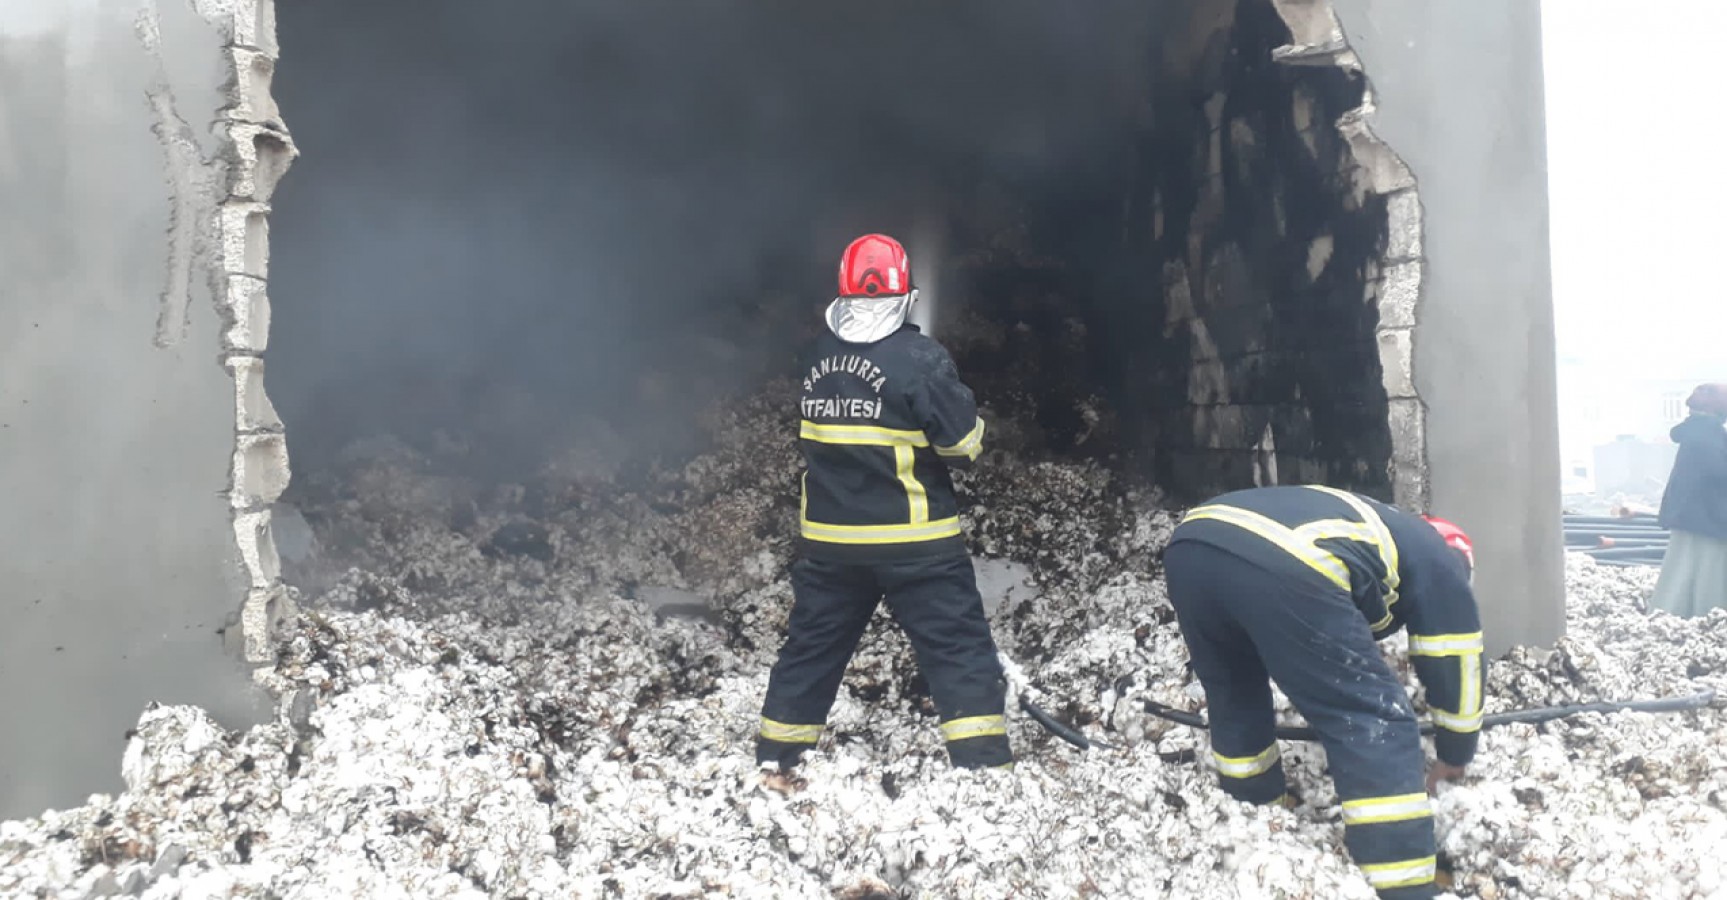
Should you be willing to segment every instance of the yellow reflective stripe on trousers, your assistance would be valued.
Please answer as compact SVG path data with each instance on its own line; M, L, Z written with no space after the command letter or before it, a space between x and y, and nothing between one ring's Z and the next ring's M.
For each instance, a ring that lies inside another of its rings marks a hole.
M936 446L935 450L938 455L949 457L962 457L973 460L977 458L981 451L982 440L985 432L985 423L979 416L973 429L957 443L950 447Z
M941 723L940 728L944 740L950 742L980 737L1007 735L1006 718L1002 715L983 715L960 718Z
M1382 564L1386 570L1384 585L1386 589L1386 604L1388 608L1396 603L1399 597L1400 581L1399 567L1400 559L1398 549L1388 527L1373 508L1352 493L1324 486L1308 485L1310 489L1334 496L1348 504L1362 520L1361 524L1369 530L1369 536L1351 538L1372 544L1377 548Z
M1333 555L1304 540L1293 530L1266 517L1250 511L1223 505L1212 505L1194 508L1183 518L1184 522L1202 519L1209 519L1234 525L1257 535L1286 551L1346 591L1350 590L1349 574L1344 564Z
M896 474L906 491L908 500L910 524L920 524L929 522L927 491L914 475L915 455L912 447L908 445L894 446Z
M1268 749L1254 756L1246 757L1229 757L1213 751L1214 759L1221 774L1227 777L1242 779L1251 778L1271 770L1280 760L1279 746L1274 742Z
M1418 885L1433 881L1436 874L1436 856L1430 856L1422 858L1388 863L1362 865L1361 868L1374 888L1380 890Z
M1421 793L1349 800L1342 803L1343 819L1346 825L1361 825L1406 821L1432 816L1432 806L1428 795Z
M843 445L927 447L930 442L921 431L891 429L873 426L851 425L828 425L815 423L805 420L800 423L799 437L820 443Z
M846 526L817 523L805 519L801 524L801 533L806 539L830 543L865 545L927 541L960 535L963 531L957 516L925 523L870 526Z
M811 724L797 725L784 723L762 717L760 723L760 738L786 743L800 743L813 744L818 742L824 728L824 724Z

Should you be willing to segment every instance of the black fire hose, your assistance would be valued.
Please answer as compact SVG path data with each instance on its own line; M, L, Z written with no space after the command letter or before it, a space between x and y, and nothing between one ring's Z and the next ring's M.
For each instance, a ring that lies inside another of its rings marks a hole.
M1060 722L1030 699L1030 689L1037 687L1006 654L998 651L998 657L1005 673L1018 673L1018 684L1010 682L1017 693L1019 708L1051 734L1081 750L1088 750L1094 747L1105 749L1118 749L1115 745L1089 739L1077 730Z
M1089 739L1076 730L1064 725L1032 701L1026 696L1022 695L1019 700L1020 708L1024 711L1035 721L1052 734L1082 750L1098 747L1105 749L1118 749L1113 745Z
M1716 696L1715 690L1708 688L1688 696L1619 702L1604 702L1513 711L1484 716L1483 730L1509 724L1546 722L1586 713L1605 713L1626 711L1647 712L1677 712L1701 709L1713 704ZM1200 729L1208 729L1205 717L1146 700L1144 704L1146 712L1177 723ZM1278 740L1300 741L1317 741L1317 733L1310 727L1278 726L1274 735ZM1432 734L1435 726L1423 721L1419 731L1424 735Z

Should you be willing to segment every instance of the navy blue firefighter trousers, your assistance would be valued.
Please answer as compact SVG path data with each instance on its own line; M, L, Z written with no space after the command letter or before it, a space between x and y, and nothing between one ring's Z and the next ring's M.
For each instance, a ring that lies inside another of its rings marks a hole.
M848 564L801 558L791 568L795 602L789 619L786 638L770 676L757 745L757 761L793 764L820 738L848 664L878 604L885 598L891 615L907 635L933 698L952 764L966 768L1001 766L1012 763L1004 713L1005 681L968 554L951 554L894 563Z
M1425 792L1425 759L1415 716L1406 691L1386 664L1367 621L1348 595L1292 558L1287 571L1270 571L1205 542L1179 541L1167 547L1164 559L1168 590L1196 673L1206 693L1213 752L1224 791L1237 799L1258 805L1278 801L1287 793L1277 741L1270 679L1274 681L1319 735L1344 812L1347 849L1382 897L1409 900L1435 897L1433 874L1436 850L1430 802Z

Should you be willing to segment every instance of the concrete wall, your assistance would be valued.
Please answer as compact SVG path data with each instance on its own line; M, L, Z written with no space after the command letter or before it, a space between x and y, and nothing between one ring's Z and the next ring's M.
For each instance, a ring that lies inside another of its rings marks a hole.
M287 472L254 357L266 323L258 303L265 252L260 211L275 173L256 167L256 105L234 99L267 97L268 52L267 18L249 3L225 3L226 13L165 0L159 9L133 1L7 0L0 11L0 409L0 719L0 820L79 803L90 792L116 789L126 732L148 701L198 703L238 726L259 712L231 623L251 591L254 619L267 615L274 592L273 562L257 550L268 521L252 513L278 491ZM263 142L278 171L290 151Z
M1441 3L1410 3L1403 0L1333 0L1345 34L1370 79L1379 104L1373 130L1404 157L1418 182L1422 212L1417 239L1425 269L1413 331L1413 380L1425 410L1424 435L1431 509L1468 529L1478 544L1478 585L1490 654L1519 643L1548 644L1563 634L1563 558L1560 513L1556 365L1549 264L1543 78L1538 0L1458 0Z

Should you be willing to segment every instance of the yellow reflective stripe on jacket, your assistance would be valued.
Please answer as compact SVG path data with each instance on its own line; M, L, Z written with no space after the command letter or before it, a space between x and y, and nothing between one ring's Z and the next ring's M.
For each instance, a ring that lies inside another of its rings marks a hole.
M1006 718L1002 715L983 715L955 719L939 724L944 740L950 742L980 737L1007 735Z
M982 440L985 432L985 423L979 416L973 429L957 443L950 447L935 446L935 450L938 455L949 457L963 457L974 461L981 453Z
M1421 858L1388 863L1362 865L1361 868L1374 889L1381 890L1418 885L1434 881L1436 874L1436 856L1430 856Z
M1406 821L1432 816L1431 799L1424 793L1409 794L1348 800L1342 804L1343 818L1346 825L1361 825Z
M1479 632L1472 633L1437 635L1411 635L1409 639L1409 651L1411 656L1428 656L1433 657L1456 656L1482 653L1484 648L1483 634Z
M931 522L929 518L928 491L915 475L916 456L913 449L931 446L927 437L923 432L861 425L828 425L802 420L800 424L799 438L831 445L867 446L890 448L894 453L895 475L905 490L908 507L907 522L872 526L845 526L813 522L808 517L807 471L801 507L801 533L805 539L830 543L853 544L883 544L935 540L958 535L961 531L957 517Z
M898 445L893 448L895 456L896 475L904 487L908 497L910 524L920 524L929 522L927 490L916 477L914 469L915 459L913 447L909 445Z
M1433 707L1428 711L1434 724L1449 731L1460 733L1471 733L1479 731L1483 723L1482 652L1478 650L1457 655L1459 670L1459 709L1455 712Z
M1307 485L1310 489L1331 495L1345 502L1357 513L1368 533L1362 536L1352 535L1350 539L1366 542L1376 547L1386 574L1383 581L1386 592L1386 604L1388 608L1398 601L1401 581L1399 572L1400 558L1398 549L1388 527L1372 507L1352 493L1321 485Z
M825 727L823 724L788 724L762 717L760 721L760 738L786 743L795 743L814 744L818 742Z
M936 540L959 535L962 531L958 516L931 522L864 526L830 525L811 521L808 517L808 471L800 475L800 533L805 539L822 542L855 545L869 545Z
M806 539L831 543L863 545L928 541L960 535L963 531L959 518L954 517L922 523L862 526L831 525L809 521L806 517L801 524L801 533Z
M1481 720L1484 688L1482 679L1483 657L1481 652L1459 657L1460 675L1460 717L1473 717L1476 730L1481 726Z
M1479 730L1482 720L1482 673L1484 644L1482 632L1435 635L1410 635L1409 655L1443 658L1457 657L1459 669L1459 710L1452 712L1434 708L1431 712L1434 723L1450 731L1467 733Z
M860 425L824 425L805 420L800 423L799 437L826 444L898 447L930 447L928 439L922 432Z
M1286 551L1346 591L1351 589L1347 567L1332 554L1301 538L1294 530L1257 513L1225 505L1209 505L1193 509L1183 518L1184 522L1202 519L1210 519L1234 525L1257 535Z
M1280 760L1279 746L1275 742L1268 748L1259 754L1248 757L1229 757L1213 751L1214 760L1220 773L1226 777L1242 779L1251 778L1271 770Z

